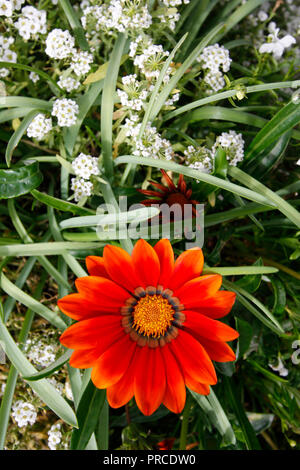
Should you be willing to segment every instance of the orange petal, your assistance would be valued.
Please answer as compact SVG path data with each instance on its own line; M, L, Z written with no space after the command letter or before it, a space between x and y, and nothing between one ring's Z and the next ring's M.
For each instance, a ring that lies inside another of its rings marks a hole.
M130 363L136 347L136 343L131 340L127 334L119 340L103 353L93 367L91 375L91 379L96 387L102 389L110 387L119 381L126 372Z
M104 307L108 306L119 308L124 304L125 300L129 298L130 294L124 289L115 283L115 282L108 279L96 276L85 276L87 277L78 278L75 282L76 287L80 294L84 295L89 301L96 302L99 304L99 309L103 305Z
M168 409L174 413L180 413L183 409L185 404L186 396L186 391L184 379L182 373L178 364L175 358L169 349L169 345L166 345L161 349L163 358L165 364L166 376L166 388L165 393L163 399L163 403Z
M103 301L99 304L99 300L90 301L83 295L77 293L71 294L64 297L58 301L58 305L61 311L67 315L71 318L77 320L83 320L94 317L109 313L114 314L119 314L121 306L123 305L121 301L117 306L111 302Z
M236 357L235 354L228 344L224 342L214 341L204 338L199 335L195 335L196 339L200 342L205 349L211 359L218 362L228 362L235 361Z
M213 341L230 341L235 339L239 336L238 332L229 326L221 322L214 320L203 315L199 313L188 310L185 310L184 312L186 316L184 323L184 328L186 328L192 332L195 332L196 334L209 339Z
M158 282L158 284L166 288L169 280L172 275L174 268L174 254L172 246L168 239L162 239L153 247L159 259L160 265L160 276Z
M151 245L143 239L139 239L135 245L132 252L132 259L137 277L138 277L140 282L140 286L145 288L148 286L157 286L160 274L160 266L159 259L155 251Z
M222 276L215 274L210 274L208 275L204 275L193 279L187 282L178 289L174 291L174 296L178 297L186 309L190 309L198 306L204 298L205 299L209 298L216 294L220 288L222 284Z
M126 372L119 381L107 389L107 398L109 405L113 408L118 408L125 405L130 401L134 394L134 375L136 359L136 354L132 359L132 360Z
M140 285L135 273L131 257L125 250L119 247L111 245L106 245L103 252L104 262L106 270L111 278L113 280L118 284L131 292L133 292Z
M181 366L181 370L185 376L186 371L196 381L208 384L216 384L217 379L214 367L207 353L201 344L196 339L186 332L180 329L178 335L170 344L170 347L172 352Z
M92 367L99 358L102 352L102 351L96 348L94 349L80 349L73 352L70 359L70 365L75 368L88 368Z
M134 382L134 393L137 405L143 414L149 416L159 407L162 402L165 391L166 383L166 377L165 368L160 348L150 348L147 346L141 347L143 348L137 347L137 351L139 355L138 361L136 366Z
M90 275L95 276L100 276L105 278L109 278L109 276L106 270L104 265L104 261L103 257L97 256L88 256L86 259L86 263L87 269Z
M192 378L189 374L185 374L185 378L186 386L191 390L199 394L204 395L208 395L210 392L210 388L208 384L204 384L197 381Z
M211 318L214 319L222 318L230 312L235 301L236 295L234 292L228 291L222 291L217 292L214 296L208 299L205 299L198 304L197 307L193 307L193 310L198 312Z
M202 251L200 248L192 248L182 253L177 259L175 263L173 276L171 278L169 284L169 288L173 290L177 289L188 281L194 278L199 276L203 269L204 259Z
M125 334L121 324L121 316L108 315L80 321L72 325L65 330L61 336L60 339L61 344L71 349L86 349L100 347L104 347L111 344L121 335Z

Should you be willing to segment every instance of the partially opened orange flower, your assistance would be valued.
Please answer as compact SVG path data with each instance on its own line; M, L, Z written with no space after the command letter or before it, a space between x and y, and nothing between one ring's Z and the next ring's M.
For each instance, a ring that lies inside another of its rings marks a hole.
M104 248L103 257L90 256L85 260L90 275L76 280L77 293L66 296L58 302L59 307L65 314L78 321L67 329L60 338L63 345L74 350L70 359L71 366L78 368L92 368L91 378L96 387L107 390L107 398L110 405L115 408L123 406L134 396L139 409L146 415L152 414L162 403L173 412L180 413L185 405L186 386L199 394L209 394L209 386L218 382L212 360L222 362L233 361L236 355L226 343L238 337L238 333L227 325L216 320L229 313L235 300L235 293L221 290L222 278L219 274L200 275L203 268L203 256L201 248L194 248L183 252L174 263L173 248L167 239L160 240L154 247L142 239L136 243L131 256L124 250L116 246L108 245Z

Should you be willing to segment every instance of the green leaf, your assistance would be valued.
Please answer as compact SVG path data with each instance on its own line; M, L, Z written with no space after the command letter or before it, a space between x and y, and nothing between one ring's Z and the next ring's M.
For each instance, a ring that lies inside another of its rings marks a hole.
M65 14L72 29L73 29L74 35L80 48L80 49L85 50L83 51L89 50L89 46L85 36L85 32L83 29L78 17L69 1L70 0L59 0L59 2Z
M77 427L77 421L73 410L66 401L45 378L39 381L30 383L31 388L36 392L40 399L62 419L67 423L73 426ZM37 371L26 358L14 342L5 325L0 318L0 338L5 347L5 351L10 360L21 376L28 376L37 373Z
M17 166L10 169L0 169L0 199L7 199L17 197L21 195L25 194L31 191L40 185L43 179L43 176L39 169L39 162L31 162L23 166Z
M91 380L85 389L85 390L82 396L77 411L78 427L79 428L73 431L71 441L71 449L76 450L84 450L97 426L102 408L104 404L106 395L106 391L97 389Z
M46 256L53 255L61 255L65 253L69 250L87 250L98 249L103 246L103 243L99 242L49 242L45 243L41 242L42 243L14 244L10 245L0 246L0 256L33 256L42 255Z
M101 105L101 132L102 150L103 164L107 178L111 178L113 174L112 145L112 125L113 119L114 99L119 69L123 51L126 41L126 35L121 33L120 32L116 41L110 58L106 76L104 81Z
M278 142L273 143L267 148L265 148L262 152L257 154L255 158L251 158L250 160L246 160L243 166L244 171L250 174L255 175L256 178L260 179L270 172L274 167L278 165L280 161L283 157L286 149L288 145L292 134L292 130L288 130L276 141Z
M249 175L238 168L230 165L229 170L229 175L236 179L246 186L250 188L268 199L272 204L272 205L276 205L277 209L283 213L287 218L299 228L300 228L300 213L290 204L282 198L277 194L269 189L264 185Z
M26 380L31 381L36 381L49 376L53 374L53 373L61 368L69 359L73 351L72 350L68 350L63 354L55 361L47 367L36 373L32 375L22 377Z
M237 353L237 358L241 358L248 350L252 339L253 333L253 329L250 323L240 318L235 318L236 325L236 329L239 333Z
M14 284L1 272L0 277L0 287L9 295L21 303L40 315L48 321L59 329L63 331L67 326L65 322L60 317L58 313L54 312L24 292Z
M12 135L8 142L5 155L7 166L10 167L11 160L14 149L15 149L29 126L36 115L39 114L39 110L31 110L25 117L22 122Z
M261 130L252 141L246 152L245 158L249 160L257 157L262 152L276 142L277 142L280 137L295 126L300 122L300 104L295 104L292 100L278 112Z
M271 281L274 291L274 302L272 310L273 314L281 314L285 311L286 303L286 293L284 285L281 280L275 277L271 277Z
M45 193L39 192L38 190L34 190L30 192L36 199L50 207L52 207L58 210L66 212L70 212L77 216L91 215L96 212L87 208L81 207L75 204L56 198Z
M41 109L45 110L50 111L52 110L53 104L52 102L38 99L25 97L21 96L6 96L4 97L0 97L0 108L4 108L17 107L23 108L24 107L34 109Z
M234 445L236 441L235 435L231 425L220 403L213 391L211 387L209 396L200 395L193 391L189 390L191 394L195 400L207 416L208 419L211 423L219 432L223 438L223 445Z
M118 165L124 163L140 164L157 168L174 171L176 173L181 174L212 185L240 195L245 198L266 205L275 205L268 200L268 199L253 191L248 190L248 189L211 175L173 162L164 160L159 160L148 157L138 157L130 155L124 155L126 156L121 156L115 159L115 164Z
M252 275L246 276L241 279L237 280L235 284L247 290L248 292L253 293L259 288L261 281L261 277L260 273L256 274L253 273ZM260 257L253 265L254 266L263 267L263 263ZM261 274L265 274L267 273L263 273Z
M243 433L245 440L246 445L248 450L260 450L261 448L253 428L250 423L248 419L239 397L235 388L233 380L226 377L224 377L224 383L227 397L229 401L239 423Z

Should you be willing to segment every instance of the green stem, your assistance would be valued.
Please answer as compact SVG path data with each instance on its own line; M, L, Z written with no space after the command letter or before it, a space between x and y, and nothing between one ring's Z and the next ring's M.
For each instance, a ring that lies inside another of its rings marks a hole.
M188 396L182 417L181 431L180 436L179 450L186 450L187 440L188 425L191 408L192 404L192 400L190 396Z

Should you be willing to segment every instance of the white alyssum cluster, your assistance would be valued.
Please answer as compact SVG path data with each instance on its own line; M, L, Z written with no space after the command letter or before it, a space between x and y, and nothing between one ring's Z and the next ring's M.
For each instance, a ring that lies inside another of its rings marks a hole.
M61 424L59 423L55 423L57 424L52 425L49 431L48 432L48 445L51 450L56 450L57 446L60 444L62 436L61 429Z
M124 129L130 146L133 147L133 155L147 157L151 157L157 159L162 159L171 160L174 153L170 142L162 137L157 131L156 127L152 126L148 123L142 136L139 138L141 123L138 123L138 116L134 115L130 119L126 119Z
M239 134L232 130L228 132L224 132L219 136L218 136L214 145L212 149L214 156L218 147L222 147L226 153L226 157L230 165L235 166L244 159L244 141L242 135L243 134Z
M51 118L46 118L45 114L39 113L34 118L30 124L27 129L27 136L32 138L36 138L38 140L42 140L52 129L52 122Z
M268 34L267 42L262 44L259 49L259 53L267 53L272 54L275 59L281 58L285 50L292 45L296 43L296 39L289 34L286 35L280 39L279 34L280 29L277 27L275 22L270 22L268 26L269 36Z
M296 35L299 36L300 34L300 4L294 0L287 0L287 4L285 9L283 11L285 22L285 27L288 33L292 35Z
M54 362L56 357L56 353L55 346L50 344L45 344L40 340L36 343L31 340L27 340L26 345L26 351L28 359L38 366L45 367L49 366L53 362Z
M122 78L123 90L118 89L117 93L120 99L122 105L127 107L133 110L139 111L141 110L146 99L148 95L148 91L144 87L143 83L139 82L136 74L132 74Z
M81 153L73 160L72 165L75 174L81 178L88 180L91 176L92 175L99 175L100 171L99 170L98 162L98 158L82 153Z
M280 376L286 377L287 376L289 372L287 368L285 367L281 358L279 356L278 359L278 363L276 366L270 363L271 364L268 364L270 368L274 371L278 372Z
M91 65L93 61L93 55L85 51L81 51L77 52L73 52L70 67L78 77L85 75L90 71Z
M16 63L17 61L17 56L16 52L12 51L10 47L14 42L14 38L10 36L6 37L1 34L0 35L0 60L3 61L7 62ZM9 69L5 68L1 68L0 71L0 77L3 78L8 76L9 74Z
M86 180L82 178L76 177L78 178L72 178L71 181L71 188L73 192L74 190L74 198L76 202L80 201L82 198L87 197L92 195L93 184L89 181Z
M55 59L64 59L72 55L75 51L74 47L75 43L75 39L71 35L68 30L63 31L63 30L58 28L51 31L48 35L46 39L46 47L45 51L48 56Z
M77 202L84 197L91 196L93 187L93 183L89 180L92 175L96 176L100 174L98 163L98 158L88 155L81 153L72 161L72 166L76 176L76 178L72 178L71 183L71 188L74 192L74 198Z
M18 30L19 34L23 37L24 40L34 39L47 32L47 15L45 10L39 10L32 6L27 5L21 9L21 15L17 21L14 25Z
M81 21L84 28L88 31L88 35L91 36L100 31L104 31L108 34L114 34L116 31L121 33L145 29L149 28L152 23L152 18L148 10L147 6L145 6L143 0L112 0L107 4L88 6L83 9L83 14Z
M60 395L62 395L64 390L64 385L56 380L54 377L49 377L51 378L47 378L47 380L56 390Z
M204 76L204 80L210 87L213 91L217 91L221 89L225 86L225 81L223 76L223 72L227 73L230 69L231 59L229 55L229 51L225 48L217 43L210 46L205 47L200 55L197 59L201 66L206 72Z
M203 146L195 147L191 145L183 152L186 158L186 163L190 168L198 170L202 172L209 173L213 172L214 164L214 160L213 156L212 151L207 148Z
M33 425L35 422L37 417L37 413L35 408L31 403L23 401L24 400L19 400L13 405L12 410L12 416L20 428L27 426L28 424Z
M76 123L77 117L79 110L77 103L73 100L65 98L61 99L56 99L53 104L52 115L57 117L59 127L69 127Z
M80 82L77 80L71 77L67 77L65 78L61 77L57 83L60 87L61 88L65 90L69 93L73 91L78 89L80 86Z

